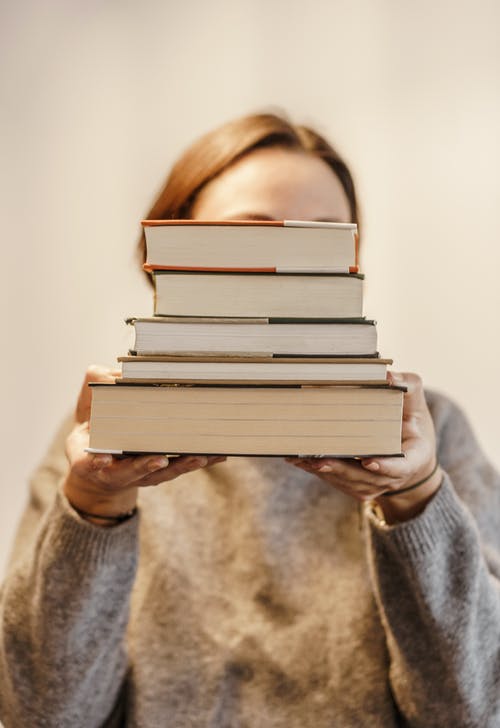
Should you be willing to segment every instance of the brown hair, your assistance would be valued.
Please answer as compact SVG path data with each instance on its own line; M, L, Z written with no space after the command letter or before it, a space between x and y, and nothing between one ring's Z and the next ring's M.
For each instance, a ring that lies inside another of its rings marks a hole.
M275 114L253 114L231 121L204 135L185 151L173 167L162 190L147 214L147 219L189 219L194 202L201 189L235 162L256 149L264 147L278 147L307 152L325 161L331 168L341 183L349 203L352 222L359 223L359 211L354 183L349 168L335 149L320 135L311 128L290 123L287 119ZM146 252L145 238L142 232L138 247L141 262L145 262Z

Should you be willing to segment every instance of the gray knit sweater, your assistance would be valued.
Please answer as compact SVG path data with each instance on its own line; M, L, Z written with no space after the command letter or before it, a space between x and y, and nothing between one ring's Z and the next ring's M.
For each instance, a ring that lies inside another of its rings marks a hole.
M440 462L447 474L441 488L420 517L389 528L367 512L361 518L355 502L318 479L276 458L235 459L141 492L140 516L109 530L82 521L65 500L58 487L67 467L63 453L64 427L33 479L30 500L19 531L13 561L0 596L0 718L6 728L92 728L118 726L149 728L333 728L410 726L416 728L500 727L500 479L483 456L462 413L442 396L428 395L438 435Z

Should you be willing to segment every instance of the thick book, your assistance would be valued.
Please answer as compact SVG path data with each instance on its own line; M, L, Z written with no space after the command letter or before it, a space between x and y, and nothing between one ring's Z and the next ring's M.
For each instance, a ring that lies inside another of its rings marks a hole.
M306 221L220 221L166 220L144 220L142 223L146 240L147 256L145 266L147 270L163 268L168 269L242 270L247 269L274 272L306 271L357 272L358 266L357 225L348 223Z
M341 358L299 357L290 358L282 357L269 357L163 356L127 356L118 358L122 369L122 381L136 382L147 381L185 383L264 384L305 384L309 383L328 384L385 383L387 378L387 365L392 364L392 360L377 358Z
M133 327L134 337L130 352L140 355L185 354L206 354L241 355L252 354L296 356L339 356L355 357L366 356L377 357L377 329L374 321L363 319L347 321L332 320L314 321L295 320L283 321L268 319L232 318L176 317L158 316L151 318L131 318L126 321Z
M89 451L94 452L110 452L115 454L142 453L252 455L292 455L354 457L401 454L402 389L387 386L249 387L116 384L92 384L92 397Z
M154 315L182 316L290 318L362 318L363 292L362 288L363 278L362 274L304 274L204 272L154 271L155 297Z

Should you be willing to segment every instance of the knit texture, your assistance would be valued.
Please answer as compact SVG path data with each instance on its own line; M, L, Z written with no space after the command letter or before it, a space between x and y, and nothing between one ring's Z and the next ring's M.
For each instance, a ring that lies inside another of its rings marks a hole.
M140 516L108 530L82 521L61 494L59 485L67 467L62 449L69 422L62 429L32 481L30 501L19 530L10 569L0 595L0 718L6 728L192 727L235 728L393 728L494 728L500 725L500 479L481 452L461 411L443 396L427 394L438 437L438 458L446 473L443 485L421 515L403 524L385 527L371 514L360 515L357 503L316 477L274 458L237 458L140 492Z

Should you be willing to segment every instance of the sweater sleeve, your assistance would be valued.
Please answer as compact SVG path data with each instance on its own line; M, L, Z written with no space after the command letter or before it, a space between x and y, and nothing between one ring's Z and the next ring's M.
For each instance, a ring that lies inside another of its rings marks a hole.
M137 565L137 516L113 528L100 528L80 519L63 496L60 487L66 468L63 445L69 427L67 423L59 433L46 458L32 479L29 503L21 522L8 574L0 592L0 719L6 728L22 728L30 726L95 727L106 725L116 706L127 668L124 639L128 618L129 600Z
M463 414L454 405L440 403L437 409L438 456L446 472L441 488L422 513L413 520L388 527L368 513L370 566L377 600L386 635L391 664L390 677L394 697L407 725L416 728L455 726L466 728L492 728L500 726L500 478L483 455Z

